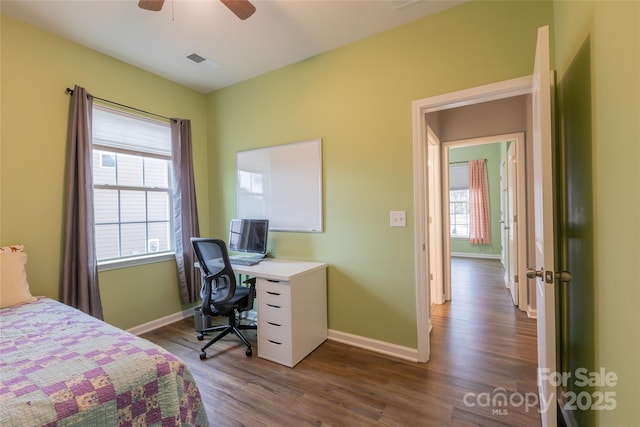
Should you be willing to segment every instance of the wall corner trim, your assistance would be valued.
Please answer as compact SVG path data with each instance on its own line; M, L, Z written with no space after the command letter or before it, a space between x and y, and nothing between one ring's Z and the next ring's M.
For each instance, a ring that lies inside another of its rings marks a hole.
M410 348L394 344L376 340L339 331L329 329L328 334L328 339L334 341L386 355L417 363L417 349Z
M127 331L135 335L141 335L159 328L193 316L193 308L189 308L180 312L177 312L152 321L127 329ZM195 329L194 334L195 336Z

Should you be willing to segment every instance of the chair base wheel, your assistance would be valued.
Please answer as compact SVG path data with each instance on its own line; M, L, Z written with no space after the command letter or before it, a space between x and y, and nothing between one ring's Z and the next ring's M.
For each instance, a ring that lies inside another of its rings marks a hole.
M252 350L253 349L249 348L245 351L245 355L249 357L252 356Z
M200 332L197 336L197 340L202 341L204 339L204 335L201 333Z
M200 354L200 360L205 360L207 357L206 352L202 351Z

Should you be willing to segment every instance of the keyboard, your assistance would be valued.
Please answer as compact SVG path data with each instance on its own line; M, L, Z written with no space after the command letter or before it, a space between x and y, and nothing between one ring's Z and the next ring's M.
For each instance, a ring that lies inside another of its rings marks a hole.
M254 265L260 262L261 260L262 259L246 258L230 258L230 260L231 264L249 266Z

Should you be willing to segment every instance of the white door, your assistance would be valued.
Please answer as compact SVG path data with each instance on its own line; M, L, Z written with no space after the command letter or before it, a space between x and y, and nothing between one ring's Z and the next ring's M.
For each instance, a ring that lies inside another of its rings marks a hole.
M552 163L551 96L551 74L549 62L549 36L548 25L539 29L536 50L532 87L533 148L534 212L535 242L535 266L530 266L527 273L529 277L535 273L537 320L538 367L538 381L542 422L543 426L556 426L556 390L549 380L556 371L555 296L554 220Z
M509 146L507 153L507 182L506 186L507 190L507 220L505 224L508 243L508 282L513 302L516 307L519 303L518 274L518 225L516 220L517 210L517 178L515 157L516 141L512 141Z

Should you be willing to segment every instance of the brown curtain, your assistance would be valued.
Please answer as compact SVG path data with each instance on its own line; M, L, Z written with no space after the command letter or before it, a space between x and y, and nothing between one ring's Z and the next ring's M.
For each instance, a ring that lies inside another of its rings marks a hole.
M93 201L92 161L91 142L92 134L91 130L93 97L82 87L75 86L72 96L72 110L66 181L66 204L62 290L62 302L78 309L99 319L103 319L103 315L98 280L95 244Z
M175 254L176 258L179 290L182 304L190 304L196 302L200 297L199 275L194 267L193 251L190 241L190 237L199 237L199 230L192 157L192 148L191 125L189 120L171 119L174 190L173 200L174 222Z
M468 162L469 166L469 196L470 220L469 241L473 244L491 244L489 209L489 195L486 162L483 158L482 160L471 160Z

